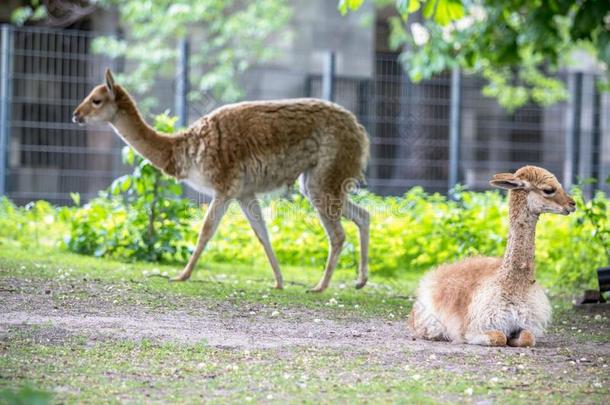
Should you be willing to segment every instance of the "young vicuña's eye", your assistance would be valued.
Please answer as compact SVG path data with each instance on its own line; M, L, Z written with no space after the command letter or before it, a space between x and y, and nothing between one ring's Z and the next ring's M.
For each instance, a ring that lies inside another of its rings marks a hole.
M102 103L102 100L100 99L93 99L92 101L93 105L98 106Z
M543 189L544 194L549 195L551 195L555 193L556 192L555 188L550 188L546 189Z

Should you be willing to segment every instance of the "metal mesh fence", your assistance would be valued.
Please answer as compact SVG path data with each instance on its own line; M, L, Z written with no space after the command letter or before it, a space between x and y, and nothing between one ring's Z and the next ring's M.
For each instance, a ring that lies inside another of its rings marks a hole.
M105 126L81 128L70 122L72 110L102 78L104 67L112 66L112 60L90 52L93 33L3 26L1 42L2 70L0 77L1 108L0 120L2 156L6 158L0 175L5 181L5 193L18 204L41 198L59 204L70 203L70 193L79 192L85 201L94 196L127 169L121 164L120 153L122 142ZM459 144L458 181L475 189L487 188L487 180L496 172L513 170L525 164L542 165L567 181L590 177L605 179L610 173L610 136L608 97L596 91L593 75L562 75L572 95L571 101L548 107L529 105L509 114L492 100L481 95L482 80L476 77L461 77L459 104ZM407 79L395 53L379 53L374 57L371 77L334 77L335 101L354 112L367 129L371 138L371 160L367 175L367 182L371 190L381 194L400 195L417 184L429 191L446 192L448 188L450 145L451 75L447 74L416 84ZM300 68L274 66L271 77L284 77L262 92L261 87L265 82L264 67L253 68L243 79L247 95L255 98L318 97L322 95L322 75ZM155 87L164 103L174 100L173 81L160 81ZM217 104L207 102L190 106L191 119L195 119Z

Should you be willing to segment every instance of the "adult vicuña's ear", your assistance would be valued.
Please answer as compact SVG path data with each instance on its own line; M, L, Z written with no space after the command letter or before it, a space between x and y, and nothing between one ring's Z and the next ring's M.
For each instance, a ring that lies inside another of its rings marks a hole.
M108 91L113 98L115 94L115 82L111 71L107 68L105 72L105 84Z
M500 173L495 175L490 181L490 185L496 187L510 190L513 189L523 189L527 188L528 184L527 182L516 177L511 173Z

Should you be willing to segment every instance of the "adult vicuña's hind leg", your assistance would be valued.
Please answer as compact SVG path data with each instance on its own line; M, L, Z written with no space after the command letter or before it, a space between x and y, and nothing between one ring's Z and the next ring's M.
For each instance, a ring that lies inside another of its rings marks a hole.
M363 208L346 198L343 211L344 216L356 224L359 230L360 250L359 276L356 285L357 289L363 288L368 279L368 261L369 239L369 229L370 217L368 212Z
M323 292L328 286L343 246L345 239L345 233L341 223L341 218L345 199L341 188L334 190L328 184L332 173L332 169L318 167L302 174L300 180L300 187L301 191L309 200L316 210L328 237L329 241L329 251L323 277L315 287L309 290L309 292Z
M311 292L322 292L327 288L330 282L345 240L345 233L340 220L326 215L324 211L324 207L316 206L319 215L329 240L329 252L323 276L317 285L308 291Z

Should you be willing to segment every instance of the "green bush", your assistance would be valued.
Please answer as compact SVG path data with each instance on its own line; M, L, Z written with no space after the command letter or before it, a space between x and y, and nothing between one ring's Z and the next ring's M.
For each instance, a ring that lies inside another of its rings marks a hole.
M46 201L40 201L32 202L23 207L16 207L7 197L0 197L0 239L10 240L22 247L27 247L33 245L37 246L52 243L56 238L57 234L63 232L65 224L58 220L58 209Z
M194 245L202 217L192 204L180 197L179 187L171 179L161 178L150 166L139 161L131 177L123 177L99 197L81 207L57 209L42 201L25 208L16 207L6 199L0 201L0 238L16 240L24 246L39 243L58 243L57 237L62 231L67 234L63 246L69 250L85 254L118 258L124 260L185 261ZM502 256L508 231L508 216L506 198L496 190L482 193L457 190L454 201L438 194L427 194L417 186L401 197L380 197L366 192L352 197L372 213L370 267L373 273L399 277L403 272L421 272L442 263L473 255ZM543 215L538 226L536 252L537 272L546 283L561 288L576 286L595 286L595 268L610 264L610 202L601 191L586 203L577 187L573 192L578 205L577 212L567 217L556 215ZM263 209L278 258L282 266L290 265L323 268L328 250L326 237L316 215L308 201L296 193L289 199L263 200ZM237 204L233 204L203 256L202 262L222 262L267 266L265 255ZM339 264L339 268L355 270L358 257L357 229L352 223L344 221L348 239ZM150 186L157 178L159 189ZM61 231L50 232L50 228Z

